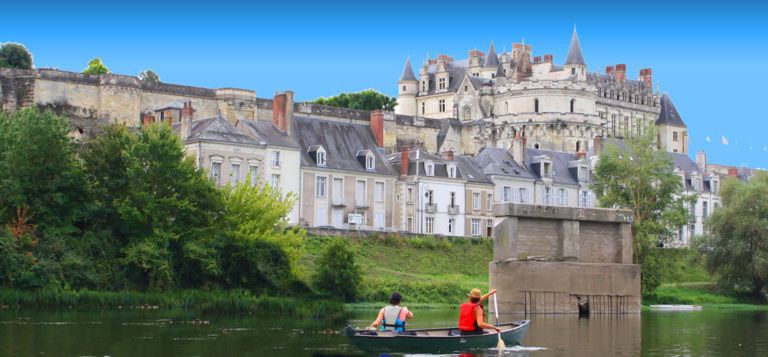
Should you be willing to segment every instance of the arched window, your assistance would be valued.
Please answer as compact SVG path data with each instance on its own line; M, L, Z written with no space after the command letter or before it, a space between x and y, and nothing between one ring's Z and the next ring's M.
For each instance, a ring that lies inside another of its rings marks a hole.
M576 144L576 151L577 153L581 151L581 141L577 141Z
M534 100L534 111L535 113L539 113L539 99L537 98L535 99Z
M570 104L570 112L573 113L574 113L575 99L571 99Z
M539 149L540 147L539 143L534 143L534 147L535 149Z
M465 106L463 110L463 119L466 120L471 120L471 109L469 106Z

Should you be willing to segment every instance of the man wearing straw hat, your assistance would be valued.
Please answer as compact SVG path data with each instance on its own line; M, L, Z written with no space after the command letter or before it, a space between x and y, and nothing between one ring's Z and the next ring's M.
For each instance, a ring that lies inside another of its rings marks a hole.
M468 335L483 334L483 329L494 329L498 331L502 330L498 327L485 323L485 311L482 302L486 300L490 295L494 294L498 291L495 289L490 290L487 294L481 296L481 291L476 288L471 290L468 296L468 302L462 304L460 313L459 328L462 335Z

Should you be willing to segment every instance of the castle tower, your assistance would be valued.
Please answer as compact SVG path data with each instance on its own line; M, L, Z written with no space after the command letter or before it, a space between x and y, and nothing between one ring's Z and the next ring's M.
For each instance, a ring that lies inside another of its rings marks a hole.
M586 73L587 65L583 57L576 29L574 28L566 61L563 66L566 72L571 75L575 75L579 81L586 81Z
M688 150L688 143L687 126L682 120L668 94L666 92L661 96L660 105L660 113L656 123L658 130L658 137L660 148L670 152L674 152L687 154Z
M414 74L409 58L408 58L400 78L398 81L398 104L394 111L398 114L416 116L416 97L419 91L418 87L419 83Z
M495 49L493 41L490 46L486 60L481 71L481 77L484 78L490 79L494 78L499 70L500 63L497 55Z

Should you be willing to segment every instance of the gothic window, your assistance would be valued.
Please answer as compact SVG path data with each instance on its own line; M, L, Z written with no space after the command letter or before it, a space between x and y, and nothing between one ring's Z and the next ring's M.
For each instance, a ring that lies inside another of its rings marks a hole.
M441 112L445 112L445 99L440 99L439 102L439 111Z
M537 97L535 100L534 98L534 111L535 113L539 113L539 101Z
M574 113L574 111L575 99L571 99L570 104L570 112L573 113Z
M471 109L469 106L465 106L463 110L463 119L466 120L471 120Z

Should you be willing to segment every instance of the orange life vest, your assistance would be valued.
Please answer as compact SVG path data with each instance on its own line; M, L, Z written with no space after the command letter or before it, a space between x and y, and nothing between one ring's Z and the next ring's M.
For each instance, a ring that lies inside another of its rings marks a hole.
M482 304L468 302L462 304L460 310L459 329L461 330L468 331L480 329L480 328L477 324L477 320L475 314L475 308L479 307L483 311L483 315L482 320L484 323L485 319L484 308Z

